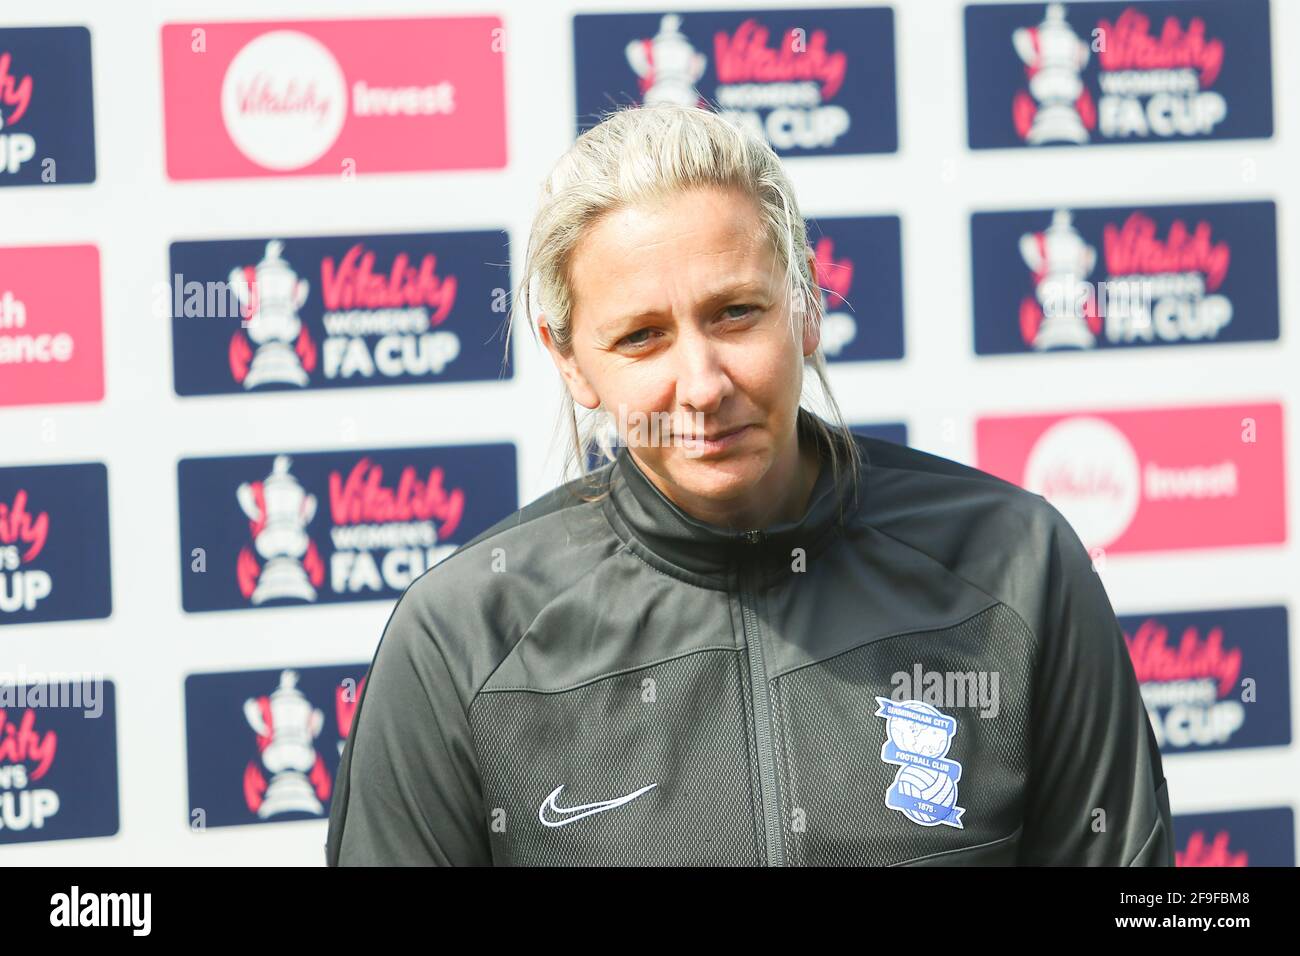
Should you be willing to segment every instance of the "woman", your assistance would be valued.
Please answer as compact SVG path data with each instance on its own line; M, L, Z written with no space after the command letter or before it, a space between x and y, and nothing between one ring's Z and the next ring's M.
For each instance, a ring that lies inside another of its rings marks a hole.
M590 412L586 436L573 417L574 455L582 462L594 428L612 420L624 441L615 459L513 514L419 578L398 603L377 651L339 768L327 842L329 864L1173 864L1172 834L1162 765L1116 618L1084 548L1060 514L1039 496L955 462L848 432L831 397L818 337L822 303L802 218L781 163L766 144L704 110L661 106L620 111L583 135L550 175L533 228L520 295L574 402ZM807 365L822 384L832 423L801 406Z

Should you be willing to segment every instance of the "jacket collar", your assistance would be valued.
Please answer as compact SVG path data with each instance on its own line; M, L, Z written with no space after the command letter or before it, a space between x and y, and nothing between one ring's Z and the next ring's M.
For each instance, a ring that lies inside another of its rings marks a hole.
M613 528L629 549L661 571L706 587L721 588L736 587L738 572L747 567L757 572L759 584L768 586L791 572L800 547L808 559L823 549L840 529L841 515L847 523L856 512L851 476L846 472L834 483L828 450L807 423L806 412L801 410L799 420L800 442L817 442L822 464L802 519L747 531L736 531L707 523L689 515L669 499L646 477L625 446L619 449L612 471L605 512ZM864 467L860 479L859 495L866 478L866 461L863 449Z

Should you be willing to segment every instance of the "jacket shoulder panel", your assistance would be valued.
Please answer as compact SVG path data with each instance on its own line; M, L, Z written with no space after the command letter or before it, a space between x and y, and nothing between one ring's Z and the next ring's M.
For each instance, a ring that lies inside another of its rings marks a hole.
M876 441L869 450L874 464L866 519L876 529L923 552L1014 610L1034 635L1035 653L1030 718L1034 730L1022 837L1016 860L1023 865L1173 865L1169 807L1161 760L1118 620L1089 552L1064 515L1046 499L979 470L898 446Z
M1053 547L1063 535L1075 537L1066 519L1045 498L987 472L942 457L881 440L862 439L870 465L870 477L861 518L874 529L929 556L957 576L1014 610L1037 637L1043 631L1047 578Z

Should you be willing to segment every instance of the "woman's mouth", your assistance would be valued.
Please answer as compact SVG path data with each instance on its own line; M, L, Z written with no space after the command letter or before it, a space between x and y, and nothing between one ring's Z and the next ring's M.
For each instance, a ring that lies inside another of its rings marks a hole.
M699 457L718 453L730 448L745 438L753 426L746 425L726 432L717 432L710 436L695 437L679 435L680 444L685 451L688 457Z

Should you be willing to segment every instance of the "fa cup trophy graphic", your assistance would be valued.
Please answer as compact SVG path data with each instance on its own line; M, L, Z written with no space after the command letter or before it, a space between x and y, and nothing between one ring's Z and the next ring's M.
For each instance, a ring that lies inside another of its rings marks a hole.
M1021 304L1021 331L1025 342L1040 350L1068 346L1087 348L1095 344L1094 330L1099 327L1095 297L1086 281L1096 263L1096 249L1085 242L1072 225L1072 218L1068 209L1054 212L1051 226L1043 232L1022 234L1019 244L1021 256L1034 274L1037 305L1027 297Z
M314 348L297 313L307 300L309 285L281 256L284 244L277 239L267 242L264 258L254 267L236 267L229 275L230 286L240 305L241 314L247 316L246 331L255 348L249 365L247 358L248 345L238 331L231 343L231 366L236 378L248 389L267 384L308 385L308 377L303 358L314 366Z
M244 701L244 715L249 725L258 735L261 763L270 776L270 781L261 794L262 774L251 761L246 771L246 798L261 820L284 812L324 813L321 799L328 798L328 779L317 768L320 758L315 748L315 740L324 727L324 714L297 689L297 673L291 669L281 673L279 687L267 697L249 698Z
M1025 64L1029 79L1029 90L1037 106L1022 91L1017 95L1014 105L1015 120L1020 135L1033 145L1051 142L1087 143L1089 129L1095 122L1091 98L1085 91L1080 74L1089 58L1089 47L1077 37L1066 20L1064 6L1058 3L1048 4L1044 19L1039 25L1015 30L1012 39L1015 50ZM1080 106L1089 114L1085 117L1080 115Z
M626 60L640 78L644 106L667 103L693 107L699 105L700 96L695 85L705 72L707 59L702 53L697 52L687 37L680 32L681 17L668 13L661 20L659 31L653 39L634 40L626 46Z
M251 555L245 550L240 559L241 589L256 581L251 594L246 594L255 606L278 597L314 601L317 594L303 565L304 555L319 562L305 529L315 516L317 501L315 496L307 493L289 470L291 461L286 455L276 456L270 474L260 482L240 484L236 491L237 501L251 523L256 552L266 561L259 574Z

